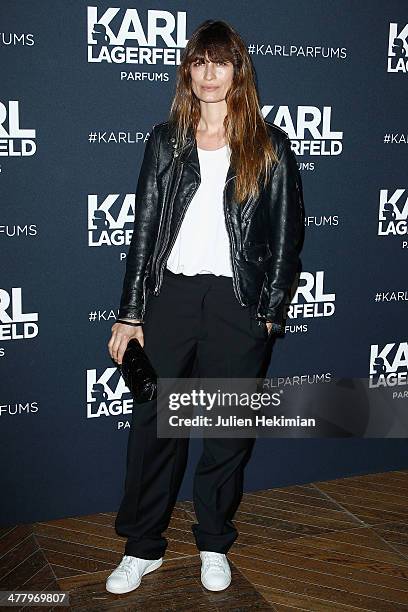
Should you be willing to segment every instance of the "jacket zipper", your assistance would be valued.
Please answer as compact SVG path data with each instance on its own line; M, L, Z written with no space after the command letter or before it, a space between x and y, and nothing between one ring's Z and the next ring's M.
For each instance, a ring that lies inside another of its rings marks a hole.
M248 201L244 206L241 212L241 214L242 224L245 225L247 224L246 212L250 207L250 206L253 201L253 197L251 196Z
M166 243L168 235L170 231L172 211L175 197L181 179L183 162L181 162L180 169L176 184L174 188L173 195L169 206L168 229L166 233L164 238L162 247L158 255L156 265L156 271L158 278L154 290L154 294L158 295L161 284L164 269L164 265L161 266L160 259L165 252L167 247ZM173 240L170 246L170 252L175 240L186 210L196 190L192 194L190 198L182 211L180 220L176 228L174 235ZM164 259L163 262L165 264Z
M161 217L160 222L158 233L158 240L160 240L160 233L164 218L167 216L168 209L164 202L163 209L163 213ZM167 191L170 186L171 188L171 183L173 176L173 171L175 163L175 158L173 153L173 158L171 167L170 171L170 175L168 185L166 192L165 202L167 198ZM156 273L159 273L159 268L160 258L164 249L163 245L165 245L165 240L164 238L162 246L159 251L157 256L156 263ZM156 294L157 284L153 292ZM173 195L172 202L174 198L174 193ZM170 209L170 204L169 207Z
M245 227L249 224L250 220L256 211L259 205L255 204L254 204L251 209L251 204L253 204L253 199L251 198L247 204L246 203L242 214L242 226ZM249 209L249 213L247 215L246 213Z
M168 252L170 253L173 246L177 237L182 222L186 211L193 197L198 189L199 183L196 188L192 193L185 206L181 214L180 220L175 230L172 242L171 241L170 247ZM161 268L159 272L159 277L154 291L155 295L158 295L158 290L160 287L162 282L165 264L166 264L167 259L163 260Z
M163 223L163 221L167 213L167 210L165 205L163 205L163 207L159 225L157 236L157 244L161 243L160 242L160 238L161 230ZM156 263L157 265L157 261L156 259Z
M228 181L235 177L230 177L224 186L223 195L224 214L226 226L230 239L229 251L230 259L231 266L233 274L232 281L233 279L233 284L236 296L239 302L243 306L245 306L239 288L238 280L236 277L236 272L233 260L231 251L234 244L236 249L236 246L233 237L233 233L229 231L230 227L228 221L229 217L229 213L227 210L225 196L225 191Z

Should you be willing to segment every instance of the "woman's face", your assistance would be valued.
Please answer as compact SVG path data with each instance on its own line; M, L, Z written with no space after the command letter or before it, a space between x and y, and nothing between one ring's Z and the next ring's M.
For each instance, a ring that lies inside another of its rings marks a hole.
M233 81L233 64L230 62L211 62L208 58L208 54L206 54L206 61L200 60L191 64L190 71L193 91L200 101L209 103L214 102L218 102L224 100L227 92Z

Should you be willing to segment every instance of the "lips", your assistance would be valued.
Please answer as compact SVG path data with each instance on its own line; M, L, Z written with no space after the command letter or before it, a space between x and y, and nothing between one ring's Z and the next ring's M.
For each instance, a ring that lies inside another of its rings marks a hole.
M209 87L203 86L202 89L204 89L206 91L213 91L217 89L219 87Z

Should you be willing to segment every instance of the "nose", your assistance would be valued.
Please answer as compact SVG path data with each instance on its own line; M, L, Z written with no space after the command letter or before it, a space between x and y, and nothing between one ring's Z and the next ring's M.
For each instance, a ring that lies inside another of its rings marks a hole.
M213 79L215 75L214 76L215 64L214 66L213 62L206 62L205 67L204 78L208 80Z

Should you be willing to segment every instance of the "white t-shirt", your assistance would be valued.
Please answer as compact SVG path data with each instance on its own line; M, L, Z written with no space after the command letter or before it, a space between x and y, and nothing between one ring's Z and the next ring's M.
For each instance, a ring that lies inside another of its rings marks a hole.
M223 206L223 192L230 161L230 150L228 144L221 148L210 151L197 148L200 166L201 182L187 209L176 239L165 266L173 272L188 275L206 273L233 277L230 259L228 234L225 222Z

